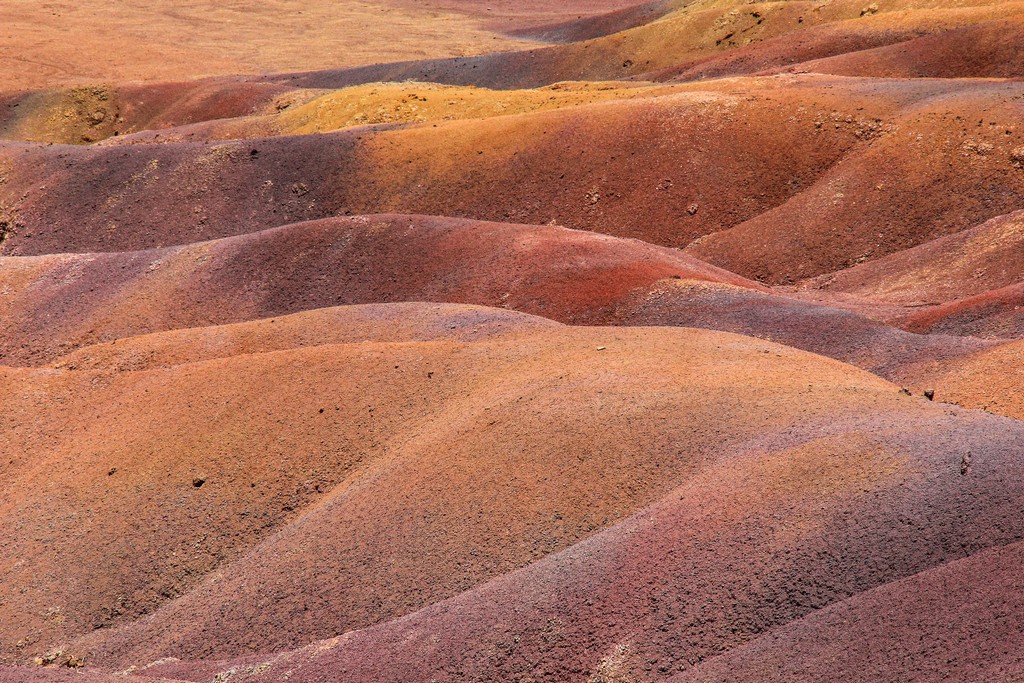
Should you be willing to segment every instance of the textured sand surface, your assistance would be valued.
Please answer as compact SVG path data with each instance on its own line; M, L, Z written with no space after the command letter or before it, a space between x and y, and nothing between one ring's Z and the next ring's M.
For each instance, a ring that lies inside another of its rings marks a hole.
M1021 553L1024 548L1024 376L1024 231L1024 5L994 0L832 0L828 2L453 0L12 3L0 7L0 677L2 683L418 682L1011 681L1023 678Z

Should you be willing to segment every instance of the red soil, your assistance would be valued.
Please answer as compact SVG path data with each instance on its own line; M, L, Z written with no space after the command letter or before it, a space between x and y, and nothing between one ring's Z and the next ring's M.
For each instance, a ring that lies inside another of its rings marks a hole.
M908 315L898 321L901 326L909 330L922 333L941 333L965 335L987 338L1014 338L1024 336L1024 283L1018 283L992 291L925 309Z
M876 47L872 46L858 51L851 50L835 51L835 56L807 61L794 68L808 71L841 75L895 78L956 78L979 77L1014 78L1024 76L1024 23L1019 15L1011 21L990 21L896 42Z
M903 116L892 119L886 134L852 152L819 177L815 184L781 205L727 231L712 235L689 249L691 254L741 274L769 282L788 282L836 271L977 225L984 220L1017 209L1024 198L1024 177L1015 160L1019 106L1017 83L970 82L955 96L944 81L929 81L936 89L932 96L907 108ZM827 118L822 125L833 125Z
M643 75L650 79L687 81L736 75L781 72L806 73L810 72L850 76L896 78L954 78L987 77L1012 78L1024 75L1024 63L1021 59L1022 22L1019 16L1010 21L994 21L987 15L980 23L959 27L935 26L907 21L891 23L886 16L877 21L863 20L827 24L749 44L727 52L708 55Z
M791 82L757 81L758 95L750 95L751 84L723 82L712 92L696 91L642 101L629 100L526 115L408 127L396 130L358 129L322 137L301 136L234 143L112 146L91 150L7 144L0 153L5 180L0 195L16 226L2 246L8 254L134 249L200 240L336 214L387 211L461 215L494 220L564 224L678 247L707 235L689 248L692 254L743 275L771 282L789 282L842 269L961 230L1016 208L1024 195L1024 174L1016 169L1018 83L919 81L910 85L879 81L845 81L808 77ZM930 155L919 153L927 139Z
M978 226L823 277L814 284L832 291L841 291L876 300L906 305L939 304L978 295L1016 283L1024 278L1024 213L1015 212L994 218Z
M571 43L606 36L650 23L669 14L681 3L677 0L650 0L639 4L632 2L626 7L598 15L565 22L532 27L515 31L514 34L527 38L552 43Z
M293 89L273 84L255 83L236 78L194 82L125 86L87 86L76 88L0 95L0 137L22 140L74 144L93 142L142 130L155 130L186 125L195 122L269 112L301 95L292 93Z
M385 215L321 220L207 243L148 251L6 259L0 266L0 286L11 294L0 303L0 313L8 323L1 332L4 363L15 364L46 362L82 345L163 330L242 321L343 304L403 301L436 301L501 306L567 322L605 321L615 305L634 291L670 277L713 281L758 288L745 280L676 252L651 245L554 227L522 226L430 217Z
M868 370L920 393L934 384L933 376L943 366L969 354L991 346L991 342L943 334L918 334L910 333L845 307L812 302L787 296L709 283L665 280L648 289L639 289L616 308L613 318L616 324L689 326L733 332L765 339L830 357Z
M1019 216L1024 200L1022 5L908 0L763 3L497 0L260 3L29 3L0 11L0 210L0 680L4 683L443 681L637 682L641 681L1014 680L1024 676L1020 564L1024 543L1024 403L1020 398L1024 292Z
M755 42L723 52L716 52L645 74L641 77L657 81L694 81L732 76L781 72L804 73L815 70L804 66L834 55L857 54L861 51L902 42L920 36L920 29L912 27L881 30L868 24L845 22L838 25L830 24L815 26L802 31L782 35Z
M781 296L674 251L637 242L550 227L519 226L417 216L374 216L318 221L202 244L144 252L10 259L0 271L0 284L12 294L0 310L10 323L2 333L8 364L40 364L82 346L159 331L264 318L340 304L431 300L505 307L568 323L702 327L759 337L839 359L919 389L929 380L904 374L904 366L948 360L984 347L980 341L937 335L914 335L847 310ZM134 367L175 362L161 350L138 349L139 338L126 344L90 347L60 359L64 367ZM306 334L290 333L287 337L351 339L340 330L330 331L329 319L306 317L289 325L310 328ZM355 335L371 335L361 326Z

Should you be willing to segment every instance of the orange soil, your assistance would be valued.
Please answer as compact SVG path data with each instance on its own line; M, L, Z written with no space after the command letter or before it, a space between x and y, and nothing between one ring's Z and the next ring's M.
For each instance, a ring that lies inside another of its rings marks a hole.
M454 681L1016 680L1023 673L1020 556L1024 534L1024 406L1019 396L1024 304L1019 213L1023 205L1024 5L994 1L834 0L827 2L460 0L149 2L11 2L0 8L0 271L0 678L4 683Z
M241 557L277 530L300 529L321 513L352 530L317 544L340 554L329 565L348 572L367 572L366 578L338 583L348 607L331 611L354 626L423 605L566 545L636 509L726 443L818 414L834 416L841 395L851 408L899 399L895 387L845 365L742 337L686 330L621 330L537 327L478 341L368 342L217 359L149 372L5 370L2 409L16 427L7 433L2 534L8 578L3 585L5 656L33 654L47 644L133 619L196 587L210 570ZM239 631L240 641L225 650L204 634L204 653L291 644L273 617L259 635L254 624ZM306 633L326 636L346 629L315 608ZM708 429L707 417L721 414L717 401L745 406ZM512 466L522 493L497 499ZM648 442L629 436L646 424L661 424ZM388 564L372 562L380 542L391 548ZM310 583L326 565L295 555L311 572ZM567 411L556 409L569 386L575 398ZM369 514L369 507L389 503L395 514ZM134 511L130 521L115 513L126 506ZM549 379L554 367L563 368L560 381ZM763 368L762 376L750 375L751 362ZM294 555L271 552L283 562ZM26 641L18 651L5 644ZM297 604L279 604L289 614Z
M992 417L953 414L941 407L887 393L860 417L834 418L822 433L818 400L772 402L782 412L799 409L803 426L776 432L768 419L757 438L716 453L647 508L580 543L411 614L287 652L213 664L247 681L316 680L333 675L356 679L456 679L460 673L485 680L508 680L529 676L552 680L583 679L609 670L663 678L738 645L767 630L894 579L915 575L1017 537L1019 480L1003 475L1020 470L1021 431ZM323 568L337 566L334 535L320 532L345 506L319 506L304 528L279 536L265 557L274 568L265 574L253 563L241 563L240 574L261 577L256 588L225 571L223 583L212 581L143 622L82 640L99 662L147 661L157 653L201 654L255 649L209 639L233 632L206 615L278 592L282 574L311 575L310 599L345 589L302 567L302 555L286 551L299 546L316 558L324 548ZM187 660L156 667L155 672L204 680L211 662L192 664ZM261 632L261 620L252 609L226 613L246 622L240 637ZM673 354L683 351L697 373L707 369L690 347L673 344ZM303 623L297 604L276 619L283 624ZM964 475L959 471L966 446L979 452ZM701 405L719 407L720 393L702 390ZM701 419L703 410L679 406L671 414ZM672 395L681 396L700 385L673 382ZM182 634L160 647L151 647L156 634ZM964 633L966 647L985 646L977 635ZM961 440L949 442L948 421L956 422ZM746 397L758 396L758 381L742 385ZM673 365L665 359L659 370L678 382ZM293 627L271 631L281 644ZM744 399L727 398L736 411L745 411ZM992 587L994 602L1012 583ZM868 649L871 635L861 635L854 645ZM502 497L483 506L504 508L510 501ZM715 427L732 421L715 412ZM752 368L746 363L741 376L749 382ZM548 468L545 476L558 478L559 468ZM849 404L835 397L831 407ZM532 457L521 465L530 473ZM574 474L589 480L585 468ZM656 382L645 393L661 391Z
M897 96L879 84L854 84L836 91L818 89L814 80L725 83L710 89L697 86L661 97L615 101L526 114L398 127L358 128L322 136L308 135L226 143L110 145L92 149L0 144L0 198L18 223L1 248L9 254L136 249L206 239L343 213L395 212L452 215L539 224L552 222L681 248L698 236L727 229L800 195L852 150L885 131L881 120L898 114L899 107L948 89L937 83Z
M908 375L924 378L935 393L935 400L1004 415L1019 420L1024 419L1024 401L1018 388L1022 380L1021 365L1024 343L1015 340L1001 343L993 347L960 357L954 360L908 368Z

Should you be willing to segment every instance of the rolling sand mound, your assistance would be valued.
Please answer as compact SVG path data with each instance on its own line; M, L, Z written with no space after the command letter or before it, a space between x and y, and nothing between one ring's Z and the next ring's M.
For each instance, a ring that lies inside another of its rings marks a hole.
M1024 3L989 0L836 0L738 3L734 0L339 0L119 3L10 0L0 7L0 674L2 683L278 683L794 681L1015 680L1024 677L1021 554L1024 550L1024 377L1024 239Z
M1018 5L1004 5L998 9L979 7L936 15L925 11L891 14L875 14L865 5L866 15L856 19L820 25L754 42L725 52L707 55L643 75L652 80L690 81L727 76L776 72L819 73L866 77L901 78L975 78L984 77L1013 78L1024 75L1024 64L1019 57L1023 15Z
M717 283L669 278L635 289L595 318L608 325L683 326L737 333L781 343L849 363L911 388L917 395L939 383L947 365L962 357L993 346L997 342L957 336L912 334L847 310ZM348 343L383 339L426 340L438 338L480 338L513 325L524 325L523 317L509 311L440 305L424 314L416 314L425 304L414 304L402 321L385 320L377 313L403 304L372 305L314 310L276 318L272 329L257 322L207 328L189 328L120 339L84 347L52 361L58 368L134 370L168 366L210 358L327 343ZM357 325L355 311L364 312L365 318ZM343 313L346 325L338 326L336 316ZM530 317L538 325L544 320ZM53 333L39 332L41 338Z
M909 315L897 321L903 327L914 332L965 335L987 338L1019 338L1024 336L1024 283L1019 283L970 297L931 307Z
M898 78L932 77L939 78L968 78L972 77L1017 78L1024 76L1024 19L1018 7L1014 7L1007 13L1014 17L1011 21L987 21L859 51L849 51L826 58L807 61L796 67L801 70L841 75Z
M940 93L907 109L905 115L891 121L889 133L847 155L809 187L782 205L730 229L707 237L689 248L694 255L738 273L767 282L790 282L836 271L972 227L987 219L1016 210L1024 200L1024 174L1020 168L1016 120L1019 115L1017 84L972 82L969 91Z
M424 605L567 545L651 502L731 444L796 423L832 420L842 399L854 414L885 400L918 411L919 401L900 398L893 386L843 365L758 341L701 331L556 328L469 343L450 341L351 344L218 359L150 372L109 373L6 369L2 408L16 427L5 435L13 460L4 464L4 550L9 579L4 584L3 643L27 642L26 657L69 637L133 619L209 580L213 590L234 580L221 572L262 541L305 550L272 552L279 562L296 562L323 600L283 588L253 595L276 596L278 617L226 627L219 642L198 633L190 646L212 651L264 650L271 643L301 644L310 634L340 633L344 624L363 625ZM314 533L328 563L301 560L313 548L302 530L328 523L332 534ZM321 581L328 567L366 580ZM278 580L273 571L248 586ZM273 559L254 554L256 569ZM558 408L568 387L575 399ZM768 375L750 376L752 362ZM114 512L132 508L130 521Z
M907 77L1016 77L1024 73L1017 57L1024 10L1014 4L999 7L986 3L951 10L908 3L866 8L853 1L813 7L808 3L766 4L740 9L728 2L654 2L615 9L627 2L588 3L586 7L534 3L482 8L470 3L433 1L434 8L395 1L386 28L400 28L404 11L422 22L433 8L433 24L484 20L492 27L532 26L518 35L567 45L463 59L417 61L341 71L275 77L272 84L237 78L146 85L112 86L109 79L125 67L108 68L100 58L93 82L85 82L87 71L42 80L79 82L79 88L0 95L0 137L78 144L118 135L254 113L269 104L262 95L279 95L299 84L319 88L389 81L414 80L493 87L536 87L567 80L610 80L628 77L687 80L762 72L778 68L856 76ZM147 7L119 21L144 21L145 11L194 30L203 24L203 8L166 13ZM371 9L347 2L333 19L343 24L373 15ZM144 78L183 76L173 57L159 69L148 68ZM295 27L279 20L288 10L265 2L255 14L277 15L277 29L285 33ZM387 43L398 51L418 41L431 41L429 27L424 36L412 34ZM231 8L216 19L231 24L243 19L241 31L252 30L244 23L254 18ZM215 58L207 63L205 74L251 71L240 64L228 70ZM544 26L535 24L562 14L574 17L566 23ZM78 36L65 37L64 49L94 50L76 43ZM64 8L81 22L89 7ZM515 44L504 37L497 43L478 43L491 49ZM256 132L227 129L231 137L253 137ZM487 36L485 29L465 34L470 42ZM168 99L182 100L160 116L152 108L169 107ZM14 18L15 23L38 21L31 13ZM266 49L271 41L248 35L261 45L257 51ZM298 15L320 13L325 8L309 7ZM18 67L30 69L44 66L27 60ZM24 87L15 68L13 88ZM271 57L262 66L286 64ZM273 102L280 108L292 103L285 98ZM160 24L150 21L145 30L151 32ZM361 61L350 48L348 61ZM318 59L312 54L298 60Z
M10 438L21 457L7 467L6 514L17 515L22 532L8 540L8 553L34 562L13 565L12 585L28 587L1 601L11 615L0 623L33 626L37 644L92 633L67 647L100 668L147 663L168 655L185 659L273 651L382 621L381 625L253 668L269 681L292 668L298 681L321 675L398 678L451 677L457 669L491 679L530 674L555 677L613 666L642 675L647 666L670 671L847 596L1021 535L1017 468L1024 432L984 415L949 416L945 409L899 395L895 387L843 365L763 342L695 330L552 328L471 342L365 343L236 356L147 372L7 371L4 410L22 425ZM101 557L117 562L130 551L133 570L109 574ZM978 453L968 478L957 471L964 448ZM93 631L155 609L154 615L121 629ZM135 511L130 526L105 511L115 505ZM76 468L74 490L62 488L64 468ZM571 410L558 409L567 388L572 390Z
M1016 3L980 2L965 6L945 7L928 2L893 2L883 5L844 0L827 3L795 2L736 3L709 0L674 4L672 11L636 17L647 22L612 34L560 45L469 57L385 63L362 67L274 76L268 79L304 87L331 88L374 82L411 80L501 88L534 88L565 80L613 80L657 75L676 77L699 62L715 59L734 50L758 51L755 45L774 42L770 51L791 53L789 60L751 60L748 70L735 61L729 75L755 72L774 66L886 45L933 33L938 33L986 22L1024 18L1024 10ZM802 35L821 27L834 37L836 46L830 49L819 39L812 39L819 47L808 51ZM994 61L972 65L983 75L1001 69ZM923 61L936 61L932 50L924 49ZM1002 53L991 50L989 59L998 59Z
M5 363L45 362L83 345L162 330L250 320L340 304L404 301L436 301L497 305L568 322L600 321L629 293L669 277L714 281L757 288L754 284L670 249L551 226L521 226L440 218L388 215L330 219L193 245L149 251L4 259L0 264L1 285L10 295L0 303L0 312L8 322L2 331Z
M225 325L189 328L129 337L85 347L60 358L54 364L56 368L78 370L144 370L226 357L330 344L353 344L366 342L477 341L497 335L510 336L521 330L531 332L538 327L554 327L559 325L547 319L494 308L451 304L393 303L321 308L279 317Z
M167 142L240 139L330 132L363 125L420 123L501 116L584 105L603 101L654 97L684 90L680 87L614 82L566 82L532 90L493 90L471 86L447 86L429 83L402 82L354 86L314 96L321 91L295 91L291 98L310 100L268 114L206 121L169 130L149 130L117 140L119 144L143 142Z
M91 344L172 329L189 338L189 328L278 316L326 306L404 301L442 301L504 307L575 324L690 326L738 333L775 341L850 363L920 391L932 384L927 372L904 373L905 367L944 362L989 346L983 341L953 336L912 334L847 309L778 294L674 251L638 242L551 227L522 226L416 216L371 216L325 220L189 246L131 253L12 258L0 262L0 284L10 295L0 308L9 324L2 333L7 364L44 364L83 346L87 348L59 359L62 366L136 368L181 362L163 346L152 348L140 338L95 346ZM302 340L303 346L322 338L337 342L377 338L371 327L393 330L372 315L353 329L334 328L327 312L278 321L281 340ZM223 348L276 348L283 341L258 343L248 339L245 325L230 342L220 330L203 343L211 354L220 355Z
M9 216L4 253L26 255L64 251L112 251L191 242L345 213L401 212L459 216L524 223L557 223L679 247L699 236L731 227L785 202L807 188L863 140L881 133L881 117L939 87L873 97L859 85L835 94L783 83L754 94L748 84L727 84L718 92L698 89L660 98L613 102L524 115L420 125L396 130L358 129L322 136L300 136L230 143L110 146L94 149L7 143L0 146L0 201Z
M302 650L224 666L241 680L313 680L335 677L383 680L507 680L527 676L552 680L585 679L590 676L666 677L771 629L859 593L1016 539L1021 534L1017 477L1023 433L1005 419L949 412L891 392L883 396L852 393L890 411L885 419L860 415L814 427L814 410L804 413L799 427L763 429L759 436L697 468L648 508L570 548L405 617L308 646ZM232 577L232 570L255 570L257 565L244 560L228 567L217 584L210 582L139 624L82 641L82 645L103 642L92 654L98 662L144 661L169 652L187 656L221 651L211 636L231 630L211 620L226 606L277 591L274 584ZM316 532L314 524L331 517L330 503L303 519L318 542L302 546L315 555L333 543ZM297 569L301 560L277 547L263 557L275 566L274 577ZM336 591L322 573L337 562L332 558L314 572L316 596ZM287 627L272 630L267 616L246 623L243 640L264 624L279 644ZM154 645L154 635L170 633L173 624L186 631L169 643ZM252 598L235 593L225 602L206 602L237 586L252 592ZM941 629L941 605L921 618ZM959 470L967 449L975 454L964 475ZM188 665L172 664L164 671L182 676ZM280 616L292 623L303 619L295 610ZM276 537L298 545L302 540L285 532ZM805 410L818 401L798 401Z
M978 339L944 334L914 334L838 305L828 305L777 294L709 282L663 280L649 288L636 290L614 309L614 322L623 325L669 325L721 330L765 339L833 358L867 370L919 392L934 385L933 372L946 363L993 345Z
M888 27L882 31L867 22L859 21L820 25L751 43L722 52L708 54L648 73L642 77L655 81L682 82L776 72L805 73L812 70L802 66L825 57L850 53L856 54L863 50L892 44L918 37L921 31L912 27L904 28Z
M680 5L685 4L677 0L652 0L641 3L632 2L626 7L598 15L564 22L537 26L514 32L517 36L550 43L568 43L606 36L650 23L665 16Z
M885 81L810 76L732 81L655 98L594 104L559 110L398 128L359 128L323 136L299 136L214 144L129 145L88 149L8 143L0 148L0 197L9 225L2 249L8 254L122 250L191 242L343 213L404 212L452 215L525 223L556 223L678 247L687 245L695 256L751 278L782 284L839 270L962 230L1016 209L1024 198L1017 119L1022 86L1017 83L922 81L907 86Z
M1024 279L1024 213L1016 212L994 218L980 225L949 236L820 278L814 285L873 299L908 305L937 304L978 295L1016 283Z
M234 78L186 83L174 83L128 86L88 86L5 95L0 95L0 138L64 144L83 144L144 130L156 130L204 121L277 111L279 107L303 99L303 93L275 84L253 83Z

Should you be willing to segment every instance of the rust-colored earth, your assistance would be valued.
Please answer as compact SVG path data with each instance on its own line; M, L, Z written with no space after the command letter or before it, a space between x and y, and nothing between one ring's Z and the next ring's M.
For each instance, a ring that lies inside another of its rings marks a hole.
M832 0L828 2L448 0L13 3L0 6L0 674L2 683L412 682L1015 681L1024 679L1024 398L1024 6L992 0Z

